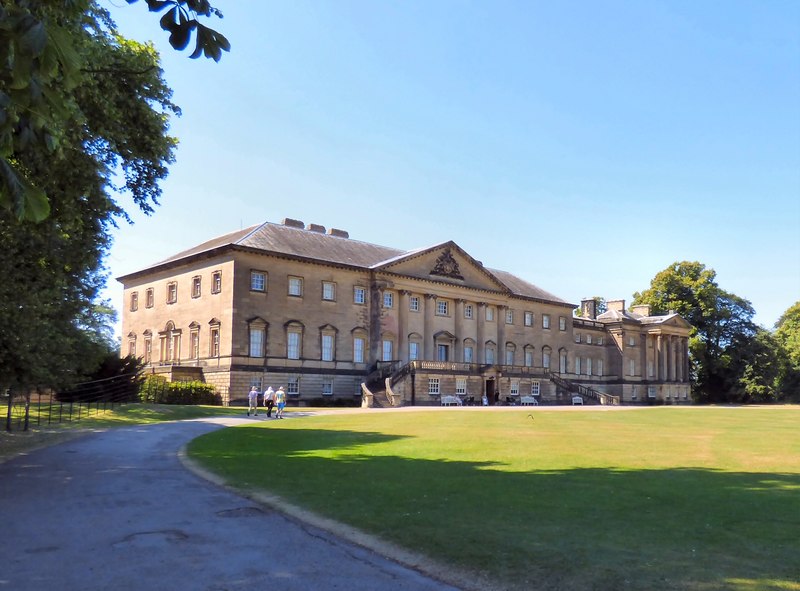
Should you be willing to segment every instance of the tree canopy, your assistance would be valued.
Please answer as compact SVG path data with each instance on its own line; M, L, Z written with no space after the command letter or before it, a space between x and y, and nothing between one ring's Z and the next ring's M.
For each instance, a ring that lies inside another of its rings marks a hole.
M121 40L108 14L92 0L64 0L58 3L39 0L16 0L0 4L0 207L12 211L16 218L37 221L48 216L51 205L46 188L46 179L37 175L22 162L27 152L45 153L57 158L68 145L70 128L86 116L74 95L75 91L100 74L100 67L115 69L133 67L132 73L143 67L143 63L93 62L97 52L88 52L87 37L96 38L102 33ZM190 58L204 56L218 61L231 46L224 36L199 22L198 17L223 16L206 0L146 0L150 11L165 12L160 20L161 27L170 33L169 42L177 49L185 49L194 35L196 43ZM141 192L133 194L140 206L153 199L151 194L143 200ZM135 165L125 169L126 176L142 174ZM126 189L137 186L126 178ZM135 124L136 120L123 120L124 124Z
M786 352L782 346L780 334L773 335L757 326L753 321L755 311L748 300L724 290L717 284L715 271L698 262L675 262L653 278L649 289L634 294L633 305L649 303L653 314L665 314L672 310L678 313L693 325L690 341L694 396L700 402L736 402L781 400L791 396ZM788 326L793 323L787 319Z
M0 90L6 98L2 134L4 162L28 179L35 179L36 190L47 196L48 213L15 197L11 207L0 208L0 270L4 279L0 285L0 388L23 388L65 385L92 370L109 346L102 327L107 326L108 312L96 303L105 279L102 262L110 245L109 229L126 214L113 197L115 191L127 190L140 208L150 212L161 194L160 183L174 157L175 139L168 134L169 119L180 111L171 101L171 91L163 79L157 53L152 46L122 38L107 12L91 1L75 1L53 3L20 1L3 9L2 27L10 22L28 23L33 39L10 41L6 35L0 45L7 50L29 42L41 51L21 70L38 72L24 85L16 71L19 53L11 61L13 68L0 71ZM43 23L47 23L46 42L41 41ZM45 110L41 119L34 113L39 106Z

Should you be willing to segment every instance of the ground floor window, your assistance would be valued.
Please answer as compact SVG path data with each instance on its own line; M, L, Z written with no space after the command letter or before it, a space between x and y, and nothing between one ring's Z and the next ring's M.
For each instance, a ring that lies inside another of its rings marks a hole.
M519 380L511 380L510 387L510 395L513 396L518 396L519 394L519 387L520 383Z
M333 377L324 377L322 384L322 396L333 396L333 389L334 381Z
M300 376L289 376L287 383L287 395L299 396L300 392Z
M466 378L457 378L456 381L456 394L459 395L465 395L466 393Z
M428 378L428 391L429 395L439 395L440 391L440 382L439 378Z
M531 395L534 396L539 396L540 394L540 382L538 381L533 381L531 384Z

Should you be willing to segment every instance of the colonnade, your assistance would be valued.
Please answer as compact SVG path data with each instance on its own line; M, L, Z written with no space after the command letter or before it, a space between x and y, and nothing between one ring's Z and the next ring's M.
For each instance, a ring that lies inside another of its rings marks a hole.
M646 378L658 381L689 382L689 356L688 337L664 334L643 335L645 345L642 349L642 367L647 367L647 351L651 349L654 351L652 360L653 364L653 373Z

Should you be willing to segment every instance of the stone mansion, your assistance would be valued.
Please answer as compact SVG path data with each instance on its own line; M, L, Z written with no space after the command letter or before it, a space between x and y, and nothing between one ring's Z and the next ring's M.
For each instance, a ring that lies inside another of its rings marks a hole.
M139 271L117 278L123 284L122 353L142 357L148 372L162 374L171 380L198 379L214 385L226 402L244 399L250 387L284 386L290 399L302 401L325 398L361 400L363 383L378 404L411 405L439 404L443 396L478 402L485 394L490 404L505 404L533 397L542 403L571 403L576 396L588 403L689 403L688 323L675 313L652 317L646 305L625 310L625 300L609 301L606 313L596 315L594 299L582 301L580 318L572 313L578 307L512 274L486 267L452 241L408 251L353 240L343 231L287 219L280 224L268 222L213 239Z

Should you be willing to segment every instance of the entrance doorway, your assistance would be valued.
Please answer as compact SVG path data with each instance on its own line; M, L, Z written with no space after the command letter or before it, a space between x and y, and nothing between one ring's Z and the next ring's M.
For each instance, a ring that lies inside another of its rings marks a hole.
M485 388L487 400L489 405L494 405L496 400L496 383L494 378L490 378L485 380Z

